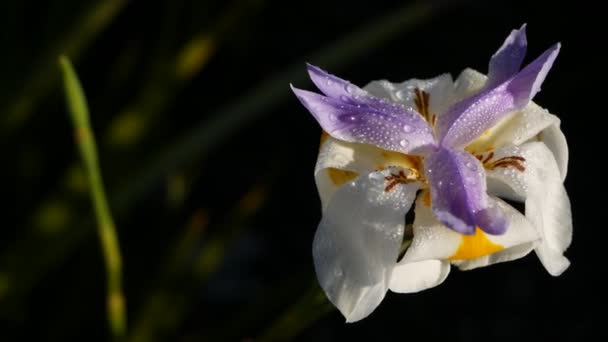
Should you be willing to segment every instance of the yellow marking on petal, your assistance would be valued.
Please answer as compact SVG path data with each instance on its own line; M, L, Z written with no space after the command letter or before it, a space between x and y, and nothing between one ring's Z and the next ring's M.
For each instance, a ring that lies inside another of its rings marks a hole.
M388 151L382 151L381 153L383 160L384 167L389 166L396 166L411 169L420 170L421 161L420 157L409 155L403 154L398 152Z
M327 172L331 180L336 186L340 186L349 181L354 179L358 177L358 173L350 171L342 170L334 168L326 168Z
M324 145L322 144L329 138L329 134L327 132L323 131L322 132L320 138L320 145Z
M426 191L423 196L423 203L426 207L430 207L431 205L431 200L430 191Z
M536 140L542 142L544 140L543 133L542 131L540 132L536 135Z
M472 259L491 254L503 250L504 247L489 240L484 232L478 227L476 227L475 235L461 235L461 242L455 254L448 258L450 260L459 260Z
M516 131L521 124L520 116L521 112L513 112L485 131L464 149L472 154L484 151L488 151L490 147L498 142L504 141L506 138L510 137L511 132Z

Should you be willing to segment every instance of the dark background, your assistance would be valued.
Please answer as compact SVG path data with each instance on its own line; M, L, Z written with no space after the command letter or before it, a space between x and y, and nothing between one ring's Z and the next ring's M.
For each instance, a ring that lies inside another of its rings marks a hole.
M567 185L574 216L574 241L567 254L573 264L560 278L551 277L533 254L517 261L468 272L453 271L442 286L413 295L389 295L370 317L348 326L337 311L300 318L288 325L286 338L300 340L448 338L452 341L597 339L601 334L605 304L603 253L606 249L599 204L603 204L604 120L604 19L595 19L599 9L586 2L528 1L266 1L262 0L198 1L4 1L0 6L0 88L3 206L0 233L0 341L33 339L51 341L109 339L105 319L105 276L92 212L63 97L56 57L62 52L72 58L87 94L104 177L118 229L124 261L124 285L129 317L129 341L257 340L316 283L311 258L312 238L320 217L320 206L312 174L321 130L289 90L289 82L306 89L313 89L305 74L306 60L359 85L384 77L394 82L451 72L454 77L467 66L486 73L488 59L511 30L528 22L528 62L558 40L562 42L562 51L535 101L559 116L571 150Z

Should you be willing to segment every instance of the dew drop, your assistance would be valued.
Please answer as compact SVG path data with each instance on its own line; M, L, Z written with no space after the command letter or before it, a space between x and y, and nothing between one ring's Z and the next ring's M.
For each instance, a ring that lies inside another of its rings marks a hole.
M351 94L355 91L355 87L351 84L347 84L345 87L345 91L349 94Z
M332 84L332 80L329 78L326 79L326 84L327 86L331 86Z
M395 93L395 95L396 97L401 100L405 100L407 97L407 91L405 90L400 90Z
M475 164L471 162L466 162L465 165L467 168L473 171L475 171L477 168Z
M407 133L409 133L413 132L414 128L410 125L407 124L403 125L403 131Z
M409 142L405 139L401 139L403 140L400 140L399 144L403 147L407 147L409 144Z
M330 121L335 122L339 119L337 117L336 115L332 113L332 114L329 115L329 117Z

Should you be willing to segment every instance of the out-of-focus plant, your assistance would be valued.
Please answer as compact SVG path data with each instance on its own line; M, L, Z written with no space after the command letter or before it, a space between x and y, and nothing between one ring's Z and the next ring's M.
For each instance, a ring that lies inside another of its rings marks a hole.
M108 318L113 336L117 341L124 336L126 329L126 317L125 300L122 290L122 259L115 225L111 214L106 196L97 154L96 142L90 123L88 105L81 85L68 57L63 56L59 58L63 75L66 97L74 130L75 140L88 177L90 191L97 221L97 231L104 257L107 276L107 302Z

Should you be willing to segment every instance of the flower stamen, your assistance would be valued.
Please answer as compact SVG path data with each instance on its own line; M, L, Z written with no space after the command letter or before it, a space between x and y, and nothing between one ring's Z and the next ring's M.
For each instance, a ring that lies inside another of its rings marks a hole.
M416 96L414 100L417 110L425 119L428 123L429 122L433 127L436 121L436 115L429 112L429 106L430 94L418 88L413 89Z
M512 167L516 169L521 172L525 171L525 168L523 164L526 160L526 159L520 156L510 156L504 157L494 161L491 161L494 156L494 152L490 152L484 157L483 154L474 156L485 166L483 167L489 170L493 170L497 168L505 168Z
M493 158L494 154L494 152L490 152L482 162L484 164L485 164Z
M392 174L389 176L385 177L385 179L388 183L385 188L384 191L386 192L390 192L396 185L401 184L407 184L415 181L417 179L408 178L405 174L403 170L398 170L400 171L396 174Z

